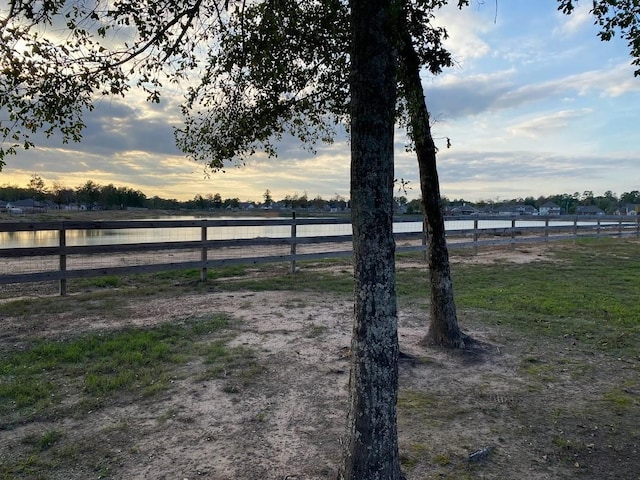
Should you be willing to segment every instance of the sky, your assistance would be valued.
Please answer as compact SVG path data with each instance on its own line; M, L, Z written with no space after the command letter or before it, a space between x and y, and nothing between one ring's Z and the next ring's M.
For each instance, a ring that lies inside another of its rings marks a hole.
M439 147L438 166L442 195L452 199L499 201L525 197L591 191L597 196L609 190L618 195L640 188L640 137L639 133L640 77L634 79L627 43L619 38L601 43L589 12L590 1L581 0L571 17L557 11L557 0L472 0L471 5L461 11L450 7L438 13L437 22L447 28L450 37L446 44L457 64L436 77L423 74L426 101L433 120L433 132ZM178 109L182 96L166 94L159 105L147 103L142 94L120 99L100 98L96 109L85 117L86 128L82 143L63 145L54 140L7 158L7 165L0 173L0 184L26 186L33 173L40 175L49 187L56 181L73 188L91 180L101 185L112 184L142 190L146 195L187 200L195 196L219 193L224 198L261 201L267 188L276 200L295 194L321 198L349 197L349 143L344 136L313 154L292 140L282 140L278 158L251 157L242 167L207 175L203 166L186 158L174 145L173 129L182 122ZM408 190L396 192L411 199L420 197L416 156L406 150L406 133L396 130L396 177L408 182ZM451 148L446 148L446 138L451 139Z

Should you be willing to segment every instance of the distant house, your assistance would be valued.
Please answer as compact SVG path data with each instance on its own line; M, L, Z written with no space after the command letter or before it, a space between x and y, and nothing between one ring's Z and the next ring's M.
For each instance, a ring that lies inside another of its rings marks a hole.
M506 204L501 206L497 207L496 211L499 216L508 216L531 215L537 215L538 211L534 207L530 205L520 204Z
M596 206L591 205L589 206L580 206L576 207L576 214L579 215L604 215L605 212L603 210Z
M26 213L43 212L47 210L47 205L43 202L38 201L33 199L24 199L22 200L13 201L7 203L6 207L10 212L19 213Z
M476 212L480 215L491 216L496 214L496 212L493 206L494 205L487 205L483 207L479 207Z
M621 207L620 207L618 211L618 215L629 216L635 216L639 214L640 214L640 204L627 204Z
M553 202L547 202L540 206L539 211L540 216L557 216L561 214L561 209L558 205Z
M451 208L450 213L455 216L461 216L478 215L478 209L472 206L468 205L464 205L458 206Z
M409 207L405 204L401 204L397 202L394 202L394 212L400 214L404 214L407 212L408 208Z

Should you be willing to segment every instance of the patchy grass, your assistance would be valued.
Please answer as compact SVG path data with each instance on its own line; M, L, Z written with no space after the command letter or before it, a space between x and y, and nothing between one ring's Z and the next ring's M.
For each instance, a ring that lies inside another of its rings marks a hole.
M312 323L308 326L308 330L307 337L312 338L318 338L328 330L328 327L324 325L320 325L313 323Z
M93 286L99 288L117 288L120 284L120 277L113 275L106 275L108 276L99 277L85 280L87 286Z
M595 241L583 240L570 248L551 249L550 260L524 264L499 263L487 265L458 264L452 269L457 305L462 308L492 312L486 317L492 324L513 327L532 336L545 336L558 339L570 337L600 350L616 354L637 354L640 340L640 290L632 287L640 278L640 244L634 241L602 239Z
M345 296L353 296L353 272L346 273L339 269L331 269L319 270L315 267L302 268L294 274L286 273L276 277L268 276L258 276L251 278L241 279L218 285L221 290L227 291L240 289L254 291L289 291L312 292ZM325 265L333 264L326 261Z
M458 421L471 413L467 407L460 403L448 401L446 394L432 391L412 390L405 389L400 392L397 404L401 416L415 420L419 420L426 428L441 427L454 419L458 419Z
M254 382L256 377L265 371L265 367L259 363L257 356L253 350L245 346L227 347L225 343L221 342L215 342L203 348L202 352L205 369L197 380L224 379L223 390L229 393L239 393L246 387Z
M251 352L247 349L241 352L227 346L229 319L219 314L209 318L193 319L182 323L166 324L153 328L133 328L112 332L100 332L67 339L39 339L20 350L7 352L0 361L0 407L1 429L27 421L41 420L54 417L65 410L78 413L83 410L94 409L120 398L145 398L167 390L174 379L182 375L179 367L197 356L213 368L223 368L241 372L250 367L238 359L242 357L251 358ZM213 342L214 347L204 340L213 336L221 338ZM213 347L218 356L210 355ZM76 399L70 405L68 399Z
M22 443L30 446L37 451L42 451L46 450L50 448L64 436L60 431L56 430L48 430L38 435L34 434L29 435L22 439Z
M127 422L122 420L89 438L80 438L65 431L66 427L54 428L46 427L61 418L81 419L117 405L151 402L171 392L179 381L198 382L208 379L222 379L222 390L229 393L237 393L255 381L264 371L252 349L246 346L232 347L227 344L235 335L231 319L223 315L211 315L148 328L127 328L122 330L84 334L68 338L40 338L16 350L6 350L0 360L0 430L10 430L33 424L34 430L22 438L23 452L9 454L0 450L0 479L49 478L47 472L70 471L75 463L90 464L89 468L101 479L113 475L113 443L125 444L132 433ZM176 418L175 412L168 412L167 417Z

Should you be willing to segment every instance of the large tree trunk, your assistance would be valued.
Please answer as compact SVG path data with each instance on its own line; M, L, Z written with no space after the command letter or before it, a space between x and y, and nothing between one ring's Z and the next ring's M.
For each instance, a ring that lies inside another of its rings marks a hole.
M429 115L420 78L420 63L409 34L405 32L402 36L400 51L401 74L410 120L410 130L418 161L423 210L425 215L428 248L427 254L430 279L431 307L431 317L426 339L430 343L451 348L463 348L468 337L460 331L458 324L450 268L443 213L436 162L436 148L432 135L429 120Z
M344 465L339 477L346 480L400 480L404 478L401 472L398 452L396 407L398 382L398 361L397 312L395 282L395 246L392 229L393 209L393 145L396 92L396 56L390 39L389 2L385 0L351 0L353 47L351 61L351 189L355 285L355 298L351 369L348 449Z

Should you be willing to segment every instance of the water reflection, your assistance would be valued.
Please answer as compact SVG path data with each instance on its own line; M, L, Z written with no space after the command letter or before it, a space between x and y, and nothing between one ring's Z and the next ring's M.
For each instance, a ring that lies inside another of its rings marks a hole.
M146 229L142 228L79 230L66 230L66 242L67 246L124 244L158 242L194 241L201 239L201 227L180 227L178 228L160 228ZM207 228L207 239L212 240L243 239L260 237L285 238L291 236L291 227L287 225L260 225L258 226L224 226ZM0 248L50 247L59 245L58 231L17 232L0 232ZM351 235L351 224L336 224L297 225L297 235L301 237L343 235ZM478 228L511 228L513 219L496 219L478 220ZM454 219L445 221L446 230L464 230L474 228L474 219ZM394 223L394 233L418 232L422 231L422 222L418 221ZM526 220L516 220L516 227L539 226L544 225L544 219L536 220L528 219ZM573 220L553 219L552 226L573 225ZM183 216L181 217L169 217L165 220L204 220L203 218ZM238 220L238 217L217 217L210 220ZM252 218L242 217L247 220L266 220L260 217ZM578 224L594 224L590 222L578 222ZM163 220L155 218L148 221Z
M66 245L71 246L125 244L138 243L163 242L194 241L201 239L201 227L173 227L171 228L137 228L115 229L77 230L66 230ZM240 239L261 237L284 238L291 236L291 227L287 225L249 225L247 226L219 226L207 228L207 239L214 240ZM0 248L52 247L59 245L59 234L57 230L48 231L0 232ZM297 227L297 236L330 235L337 235L350 234L350 225L339 225L301 225ZM204 220L196 217L170 217L166 220ZM237 220L238 217L218 218L211 220ZM262 218L249 218L243 217L247 220L265 220ZM156 221L159 219L155 218L148 221Z

